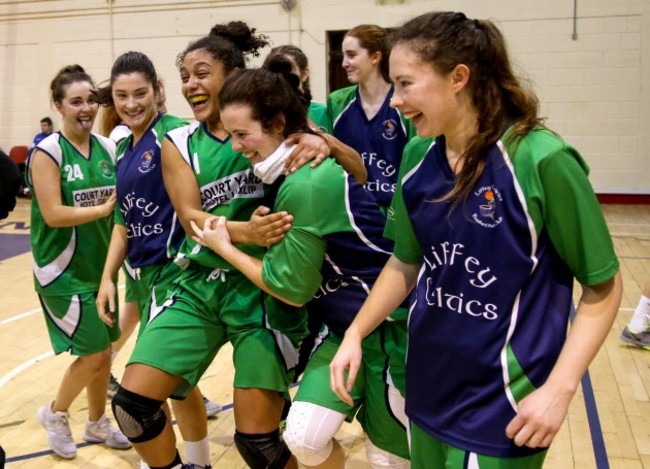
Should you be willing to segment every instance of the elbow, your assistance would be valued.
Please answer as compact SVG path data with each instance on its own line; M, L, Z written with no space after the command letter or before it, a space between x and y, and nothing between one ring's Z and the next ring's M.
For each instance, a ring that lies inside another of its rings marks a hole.
M355 172L354 177L357 182L362 185L365 185L367 181L368 177L368 175L367 171L365 167L363 167L359 170Z

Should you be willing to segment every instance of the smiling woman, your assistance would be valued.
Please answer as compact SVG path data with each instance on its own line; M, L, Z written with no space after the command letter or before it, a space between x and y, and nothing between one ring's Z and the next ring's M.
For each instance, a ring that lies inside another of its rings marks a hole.
M63 68L51 82L52 99L63 120L62 130L42 140L28 161L27 180L32 190L31 240L34 259L34 282L44 313L55 354L69 351L78 357L65 373L54 401L39 408L37 416L47 432L49 446L59 457L70 459L76 457L76 448L68 425L68 408L85 387L88 395L88 422L83 438L87 441L102 442L113 448L129 448L130 444L124 435L113 427L104 413L110 368L110 343L119 336L119 327L104 325L98 316L94 299L97 294L101 273L97 266L106 257L111 227L110 217L115 205L115 145L108 139L91 133L98 108L94 83L79 64Z

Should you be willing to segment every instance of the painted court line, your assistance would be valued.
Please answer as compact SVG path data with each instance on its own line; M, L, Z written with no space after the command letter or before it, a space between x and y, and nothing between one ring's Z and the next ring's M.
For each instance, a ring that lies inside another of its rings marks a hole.
M23 363L17 367L12 370L0 379L0 389L6 385L9 381L22 372L32 366L41 361L54 355L54 354L51 350Z

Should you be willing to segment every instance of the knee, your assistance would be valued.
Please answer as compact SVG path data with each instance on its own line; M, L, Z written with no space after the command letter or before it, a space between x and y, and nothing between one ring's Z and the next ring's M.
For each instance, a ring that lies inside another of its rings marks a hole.
M366 456L372 468L377 469L387 468L394 469L410 469L410 461L380 448L372 443L369 438L366 438L365 444Z
M281 437L278 430L264 434L247 434L235 431L234 441L239 453L250 468L255 469L284 469L291 457L291 453L286 444Z
M127 390L120 386L117 393L113 398L111 402L112 409L116 420L121 430L128 439L133 443L140 443L152 440L162 433L168 420L161 408L163 401L152 399Z
M287 425L283 437L291 451L301 463L307 466L318 466L327 460L333 450L333 437L345 417L338 413L317 405L300 401L293 403L287 419ZM327 416L330 412L335 418L341 416L340 421L334 422L332 426L326 424Z
M88 355L80 356L79 359L79 364L85 369L84 373L91 374L93 375L99 373L102 369L106 368L110 368L111 360L111 353L110 348L106 348L106 349L99 352Z

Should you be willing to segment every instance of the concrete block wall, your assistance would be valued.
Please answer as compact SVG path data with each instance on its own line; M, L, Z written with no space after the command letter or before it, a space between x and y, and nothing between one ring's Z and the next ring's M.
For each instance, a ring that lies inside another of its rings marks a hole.
M180 94L180 81L174 64L176 56L189 42L208 32L214 24L235 19L243 20L269 36L274 45L292 43L301 47L311 60L313 95L323 101L327 93L327 53L326 34L328 30L344 30L361 23L374 23L388 27L397 26L414 15L432 10L461 10L472 17L489 18L496 22L506 36L517 70L531 85L539 96L547 123L581 151L592 168L591 179L597 191L603 193L650 193L650 137L647 130L650 124L650 62L648 36L650 29L650 2L646 0L577 0L576 39L572 38L574 30L573 3L565 0L517 1L403 0L402 4L377 0L300 0L290 13L283 9L279 0L186 0L182 2L167 0L16 0L0 3L0 145L6 151L15 144L28 144L38 129L38 121L45 115L52 116L58 129L59 116L49 105L49 82L59 68L67 64L80 62L99 83L108 78L112 60L126 50L139 50L149 54L166 84L169 112L191 119L191 112Z

